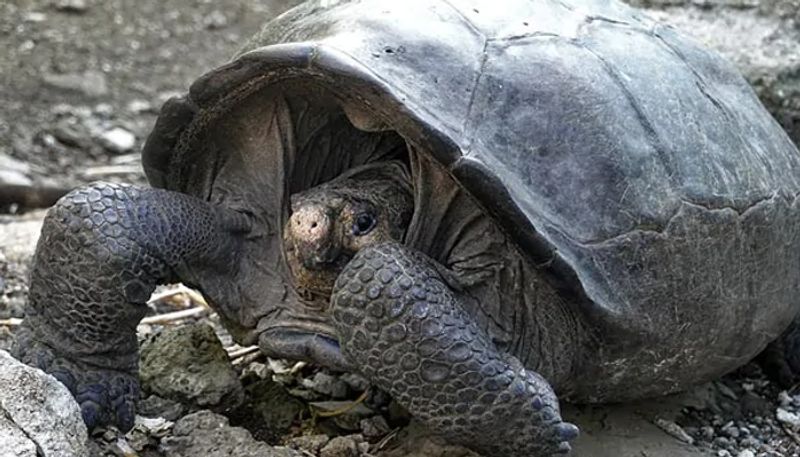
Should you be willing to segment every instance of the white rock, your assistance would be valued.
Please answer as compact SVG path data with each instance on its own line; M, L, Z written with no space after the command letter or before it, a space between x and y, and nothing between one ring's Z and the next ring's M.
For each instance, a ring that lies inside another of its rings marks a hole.
M737 454L737 457L755 457L755 456L754 452L748 449L744 449L746 450L743 450Z
M120 127L116 127L102 133L98 139L105 148L116 153L122 153L130 151L134 147L136 140L134 134Z
M8 352L0 350L0 417L4 417L25 435L41 452L41 457L82 457L90 455L87 446L87 431L81 415L79 407L67 389L53 377L37 369L32 368L14 359ZM4 429L0 425L0 443L10 442L14 436L2 436ZM4 457L29 455L24 453L0 454Z
M777 408L776 415L777 420L784 424L790 427L791 429L796 430L800 429L800 416L794 413L788 411L782 408Z
M781 391L779 394L778 399L781 406L784 407L791 405L792 401L792 397L786 392L788 391Z
M36 444L27 437L24 432L3 414L0 414L0 442L2 445L0 448L0 457L37 457L36 448ZM1 413L3 408L0 408Z
M73 73L59 74L47 73L43 75L43 79L46 84L56 88L68 91L75 91L80 92L90 97L100 97L108 94L108 85L106 77L104 73L90 70L83 73Z
M87 11L89 6L85 0L57 0L54 5L57 10L72 13L83 13Z

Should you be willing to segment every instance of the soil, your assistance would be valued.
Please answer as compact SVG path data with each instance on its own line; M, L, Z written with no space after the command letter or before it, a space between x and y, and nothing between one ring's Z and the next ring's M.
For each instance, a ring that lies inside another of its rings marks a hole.
M6 154L31 166L30 176L33 181L70 187L99 178L144 182L140 171L106 175L86 174L94 166L119 164L119 156L93 139L94 131L82 132L87 123L101 132L119 127L135 135L135 145L128 152L137 153L154 122L158 107L169 97L184 92L191 82L204 72L225 62L248 36L256 32L265 21L295 4L298 0L228 0L224 2L175 0L12 0L0 3L0 72L0 155Z

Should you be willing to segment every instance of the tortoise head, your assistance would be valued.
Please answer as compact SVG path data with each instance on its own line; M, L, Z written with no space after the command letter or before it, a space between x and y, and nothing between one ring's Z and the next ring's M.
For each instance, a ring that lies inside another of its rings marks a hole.
M268 303L269 308L259 322L257 330L259 345L267 355L285 358L316 361L334 369L346 369L350 366L341 353L329 313L329 303L334 284L339 274L358 251L366 247L390 241L402 241L413 214L413 199L409 174L405 166L401 162L389 161L360 166L344 173L333 180L293 194L290 198L290 211L284 222L282 231L283 283L289 289L282 299Z
M357 252L366 247L389 241L402 241L413 212L413 201L407 174L399 161L360 167L334 180L291 196L291 214L283 229L283 249L294 287L306 300L327 302L338 274Z

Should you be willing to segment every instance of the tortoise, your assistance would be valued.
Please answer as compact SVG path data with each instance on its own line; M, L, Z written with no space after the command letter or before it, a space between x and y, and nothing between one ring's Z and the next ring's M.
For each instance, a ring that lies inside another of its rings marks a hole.
M309 1L272 20L228 63L199 78L184 96L166 102L143 151L143 166L153 189L99 182L73 191L50 210L35 254L26 320L18 335L16 356L55 375L73 391L88 425L111 424L131 428L138 391L136 324L146 312L146 301L157 284L179 280L200 290L241 345L257 344L269 356L310 360L335 370L356 371L393 396L415 416L451 440L492 456L567 454L578 429L560 418L559 402L615 402L675 392L722 375L750 361L771 343L765 366L788 380L797 373L798 339L791 324L800 306L799 153L738 72L724 59L638 11L614 0L507 0L501 8L489 0Z

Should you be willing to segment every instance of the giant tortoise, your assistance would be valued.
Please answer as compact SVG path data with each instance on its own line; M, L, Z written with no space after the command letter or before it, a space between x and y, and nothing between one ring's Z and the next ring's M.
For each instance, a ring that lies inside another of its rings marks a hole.
M269 356L312 360L333 369L356 371L392 395L416 417L450 439L490 455L548 456L568 452L578 429L560 418L558 399L575 402L619 401L674 392L719 376L746 363L775 340L769 366L791 378L796 342L788 328L800 308L800 153L728 62L676 32L615 0L313 0L270 21L231 62L200 77L186 95L166 103L144 149L143 164L152 189L98 182L71 192L48 213L36 253L27 318L18 338L17 356L53 374L73 391L88 425L132 426L138 389L136 325L156 284L178 280L200 289L240 344L257 344Z

